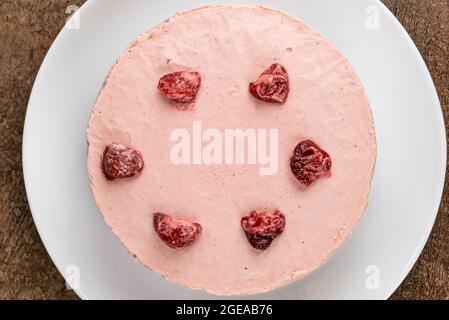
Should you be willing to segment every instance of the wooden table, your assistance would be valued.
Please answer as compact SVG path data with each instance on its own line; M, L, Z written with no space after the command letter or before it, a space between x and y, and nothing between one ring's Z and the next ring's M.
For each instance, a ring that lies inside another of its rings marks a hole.
M65 287L64 281L49 257L38 235L29 210L23 183L21 160L21 142L24 118L29 95L37 72L46 52L67 18L66 8L70 5L81 5L84 0L1 0L0 5L0 135L0 243L0 299L77 299L76 295ZM384 2L398 18L413 38L428 65L439 94L446 121L449 116L449 0L384 0ZM431 236L418 262L404 282L391 298L398 299L449 299L449 193L445 192L436 223Z

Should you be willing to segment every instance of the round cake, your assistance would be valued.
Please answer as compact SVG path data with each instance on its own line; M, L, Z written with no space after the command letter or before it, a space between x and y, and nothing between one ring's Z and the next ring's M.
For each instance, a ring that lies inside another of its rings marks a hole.
M106 222L130 253L147 267L173 282L219 295L246 294L263 292L301 278L321 265L342 243L351 232L365 210L376 157L376 146L373 121L368 100L358 77L346 59L328 40L301 21L282 12L256 5L206 5L176 15L137 39L122 53L106 79L90 117L88 128L88 168L90 183L96 202Z

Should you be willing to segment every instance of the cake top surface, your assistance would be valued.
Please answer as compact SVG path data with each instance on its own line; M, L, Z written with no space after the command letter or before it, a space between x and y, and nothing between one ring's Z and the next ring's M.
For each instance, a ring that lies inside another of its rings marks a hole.
M316 268L335 251L354 227L365 209L376 155L374 129L369 104L362 85L348 62L329 41L298 19L262 6L238 5L201 6L181 13L136 39L121 55L109 74L93 110L88 127L88 168L91 187L97 204L107 223L130 252L145 265L174 282L218 294L241 294L262 292L300 278ZM325 149L332 159L332 176L320 179L307 188L298 183L291 171L290 160L297 143L309 138ZM252 211L279 210L285 215L285 230L265 251L257 251L249 245L241 226L241 217ZM136 177L111 181L105 178L101 166L105 146L113 142L133 147L140 152L145 162L142 172ZM160 240L153 227L154 212L167 212L178 218L201 223L202 235L191 245L180 250L170 248ZM287 68L290 88L288 98L283 104L274 104L255 99L248 91L248 85L273 63L278 63ZM201 73L201 86L193 104L186 105L171 101L158 90L158 82L162 76L181 70L193 70ZM226 133L236 129L248 130L247 135L255 135L257 142L253 162L248 148L243 151L243 163L235 159L226 164ZM190 154L180 160L177 148L187 132ZM210 156L210 150L221 150L222 160ZM214 149L210 147L210 141L215 141Z

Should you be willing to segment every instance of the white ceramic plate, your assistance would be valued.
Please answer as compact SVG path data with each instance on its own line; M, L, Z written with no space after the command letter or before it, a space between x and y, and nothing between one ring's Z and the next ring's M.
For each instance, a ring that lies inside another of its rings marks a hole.
M430 76L420 55L410 38L395 18L378 0L348 0L256 1L281 10L305 21L330 39L350 61L364 84L373 109L378 141L378 159L367 211L351 237L327 263L304 279L275 290L246 298L277 299L349 299L387 299L406 276L418 257L429 235L439 206L445 177L446 155L445 128L438 98ZM89 190L86 163L86 127L89 114L106 75L120 53L134 38L180 10L199 5L202 1L90 0L79 11L79 29L64 28L47 54L34 85L26 116L23 145L23 164L27 194L35 222L48 252L61 273L69 278L80 296L87 299L126 298L178 299L217 298L204 292L191 290L169 282L134 261L103 221ZM71 26L76 28L77 22L72 19ZM80 281L73 281L78 273Z

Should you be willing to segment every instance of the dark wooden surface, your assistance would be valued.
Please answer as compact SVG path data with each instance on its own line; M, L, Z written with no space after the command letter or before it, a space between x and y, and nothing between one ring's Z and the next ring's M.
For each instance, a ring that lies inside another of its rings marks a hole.
M68 5L81 5L84 0L1 0L0 6L0 197L0 299L77 299L76 295L65 288L64 281L50 259L38 235L29 210L23 184L21 161L21 142L24 118L29 95L37 72L46 52L67 18L66 9ZM449 0L384 0L384 2L397 17L408 31L420 50L429 68L439 93L446 122L449 116ZM392 297L396 299L449 299L449 195L447 190L444 195L437 220L431 236L419 260L409 275Z

